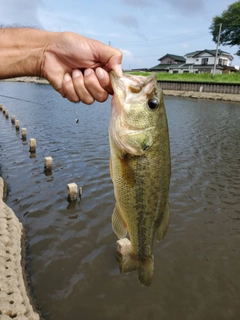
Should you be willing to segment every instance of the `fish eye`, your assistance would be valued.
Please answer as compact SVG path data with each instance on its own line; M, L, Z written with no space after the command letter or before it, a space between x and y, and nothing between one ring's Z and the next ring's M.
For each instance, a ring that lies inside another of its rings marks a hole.
M155 110L159 105L159 103L157 99L152 99L148 100L148 106L151 110Z

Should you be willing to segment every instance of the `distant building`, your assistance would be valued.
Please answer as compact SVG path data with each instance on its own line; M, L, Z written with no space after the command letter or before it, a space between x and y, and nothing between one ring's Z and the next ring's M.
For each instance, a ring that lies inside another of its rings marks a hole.
M166 55L159 59L161 62L160 64L149 69L149 71L165 72L174 73L202 73L204 72L213 73L216 51L217 50L211 50L205 49L203 50L196 51L189 53L187 53L184 57L170 54L166 54ZM229 72L229 71L233 72L233 67L229 68L234 57L231 54L221 50L218 50L218 53L216 61L216 73L221 74L224 72Z
M189 53L185 54L186 59L186 63L180 66L176 71L180 73L189 72L196 73L200 73L204 72L213 73L214 64L215 60L216 50L211 50L205 49L197 51ZM231 54L221 50L218 50L218 53L216 63L216 73L217 73L221 74L225 66L229 66L230 65L233 58ZM172 68L172 72L174 73L174 71Z
M175 67L175 68L185 63L186 61L187 60L183 57L178 55L171 54L167 54L157 60L161 63L149 69L150 71L165 72L169 72L170 69Z

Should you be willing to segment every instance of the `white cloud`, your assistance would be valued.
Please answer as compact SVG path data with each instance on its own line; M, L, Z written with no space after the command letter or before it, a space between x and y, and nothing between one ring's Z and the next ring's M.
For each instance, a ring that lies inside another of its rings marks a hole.
M119 49L122 51L123 55L123 59L122 63L123 69L131 69L137 67L137 65L142 65L143 63L144 62L140 59L135 57L133 53L131 51L124 49Z
M129 59L133 58L133 55L131 51L123 49L119 49L122 51L123 55L124 58L128 58Z

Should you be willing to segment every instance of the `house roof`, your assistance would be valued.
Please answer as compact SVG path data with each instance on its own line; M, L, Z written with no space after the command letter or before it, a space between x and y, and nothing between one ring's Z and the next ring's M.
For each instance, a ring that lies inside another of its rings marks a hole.
M183 64L179 67L183 69L188 69L191 65L193 69L212 69L214 66L214 64L198 65L191 63L191 64L189 63L185 63L187 64ZM216 68L219 69L223 69L223 66L217 65L216 64Z
M186 64L181 64L180 66L181 68L185 68L190 66L194 66L194 63L184 63Z
M166 58L167 57L169 57L176 61L183 62L184 62L187 60L182 56L172 54L168 54L168 53L162 57L158 59L160 61Z
M210 55L215 56L216 54L216 50L215 50L203 49L205 50L200 50L192 52L185 54L186 57L190 56L192 57L196 57L201 54L205 52L209 53ZM227 55L231 57L233 61L233 58L231 54L222 50L218 50L218 56L223 55Z
M177 68L182 64L159 64L151 68L148 69L152 71L163 70L167 70L171 68Z

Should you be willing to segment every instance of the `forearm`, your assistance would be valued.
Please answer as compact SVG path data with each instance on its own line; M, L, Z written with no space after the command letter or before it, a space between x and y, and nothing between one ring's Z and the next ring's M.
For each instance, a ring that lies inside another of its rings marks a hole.
M32 29L26 28L4 28L0 30L0 79L11 78L21 76L42 76L42 70L43 58L44 50L51 40L52 34L54 33L41 30Z

